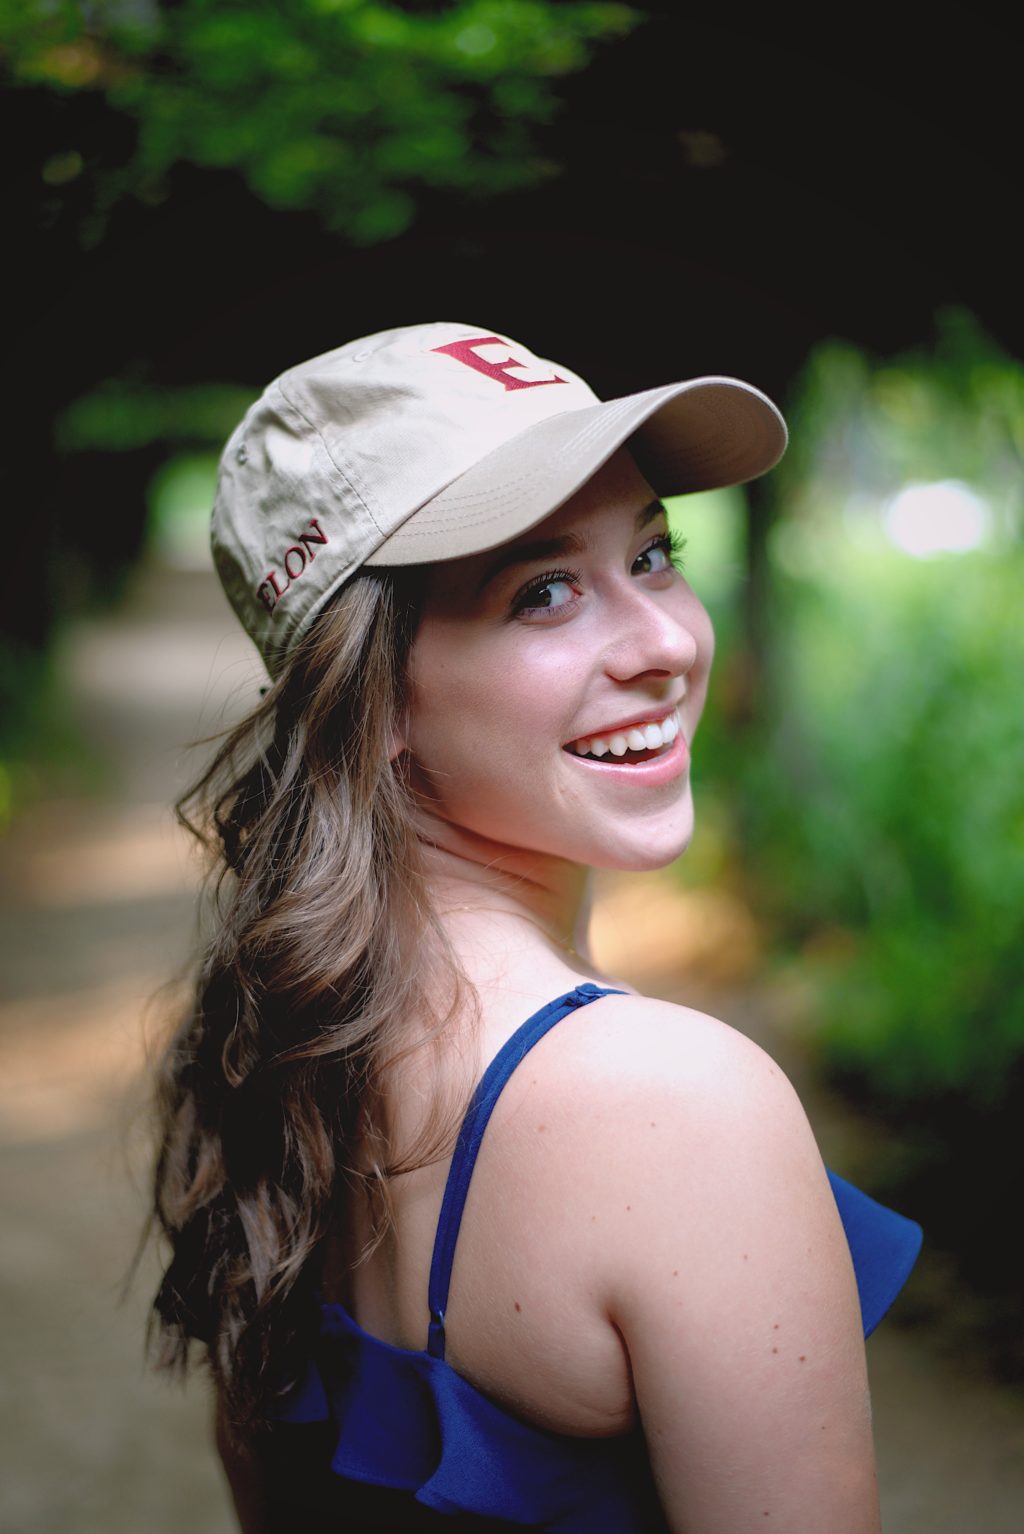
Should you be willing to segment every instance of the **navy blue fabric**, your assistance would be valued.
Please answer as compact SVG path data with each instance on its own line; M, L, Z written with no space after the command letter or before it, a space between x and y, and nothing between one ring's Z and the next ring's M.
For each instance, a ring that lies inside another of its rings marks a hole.
M891 1306L910 1274L922 1246L922 1228L918 1223L881 1204L827 1168L828 1176L851 1252L858 1289L865 1338L869 1337Z
M656 1499L640 1432L609 1439L573 1438L544 1431L512 1415L458 1374L444 1361L444 1315L455 1248L470 1179L486 1126L503 1086L530 1049L563 1017L611 992L588 983L548 1004L520 1027L494 1059L478 1085L461 1127L445 1190L430 1271L428 1348L422 1352L394 1347L363 1331L341 1304L323 1304L318 1350L306 1378L285 1404L280 1416L288 1431L302 1424L330 1423L332 1484L387 1488L391 1497L403 1491L419 1513L474 1516L496 1527L508 1524L566 1534L650 1534L666 1529ZM848 1240L857 1279L865 1336L874 1329L901 1289L921 1246L921 1227L870 1198L830 1171L829 1178Z

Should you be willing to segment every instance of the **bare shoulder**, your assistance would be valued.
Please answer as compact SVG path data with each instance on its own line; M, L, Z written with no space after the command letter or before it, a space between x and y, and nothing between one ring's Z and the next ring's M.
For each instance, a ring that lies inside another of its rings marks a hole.
M570 1071L578 1092L586 1092L595 1113L610 1109L628 1137L637 1126L635 1120L658 1102L671 1111L661 1127L685 1134L688 1126L699 1132L723 1133L734 1119L737 1131L754 1116L806 1122L799 1101L784 1072L765 1050L730 1025L706 1013L658 999L632 994L611 994L584 1010L575 1029L564 1029L557 1057L553 1054L551 1068L557 1076Z
M549 1090L561 1093L575 1173L601 1180L605 1222L618 1236L631 1232L642 1240L612 1241L615 1253L636 1252L642 1264L655 1241L677 1241L688 1227L699 1233L712 1278L718 1243L704 1239L706 1225L718 1228L726 1215L740 1231L767 1207L791 1215L794 1238L825 1226L843 1261L848 1259L822 1161L803 1106L784 1071L765 1050L730 1025L707 1014L666 1002L634 995L606 996L565 1038L559 1059L553 1059Z
M591 1252L614 1291L631 1282L633 1262L641 1275L649 1275L649 1261L666 1242L673 1252L693 1238L687 1267L695 1284L702 1264L709 1286L718 1284L724 1225L739 1233L761 1221L764 1210L773 1209L783 1221L775 1227L780 1240L820 1240L824 1231L840 1262L850 1263L826 1173L806 1113L784 1070L760 1046L720 1019L672 1003L628 994L608 996L578 1012L572 1024L555 1030L551 1048L530 1072L532 1100L557 1138L559 1158L547 1171L599 1215L604 1251Z

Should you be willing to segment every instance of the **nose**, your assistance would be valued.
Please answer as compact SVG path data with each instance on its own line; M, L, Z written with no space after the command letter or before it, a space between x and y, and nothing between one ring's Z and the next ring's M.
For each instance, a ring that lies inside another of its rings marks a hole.
M688 606L681 606L678 594L647 592L632 580L620 595L614 625L604 655L605 671L618 682L649 676L653 679L668 679L688 674L697 663L699 652L698 625Z

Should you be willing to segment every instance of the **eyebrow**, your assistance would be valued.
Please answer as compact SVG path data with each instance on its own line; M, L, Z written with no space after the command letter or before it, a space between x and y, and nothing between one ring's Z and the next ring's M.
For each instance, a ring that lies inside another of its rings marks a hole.
M520 542L503 546L496 559L488 565L477 588L477 595L481 594L488 584L498 575L511 567L583 552L587 546L586 539L576 534L568 534L561 537ZM639 532L659 515L667 515L667 511L661 499L654 499L637 514L634 531Z

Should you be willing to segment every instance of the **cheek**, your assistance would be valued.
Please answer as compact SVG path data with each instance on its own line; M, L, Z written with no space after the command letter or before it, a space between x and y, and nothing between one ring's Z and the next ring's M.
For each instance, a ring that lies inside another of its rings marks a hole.
M471 798L482 806L524 796L572 732L572 665L564 650L499 643L485 646L461 644L457 632L440 643L433 637L413 652L407 742L415 764L430 776L433 791L444 805Z

